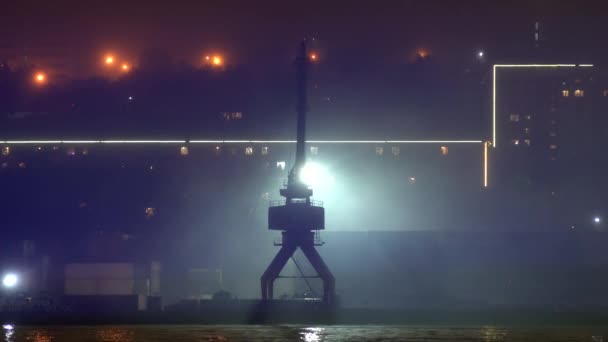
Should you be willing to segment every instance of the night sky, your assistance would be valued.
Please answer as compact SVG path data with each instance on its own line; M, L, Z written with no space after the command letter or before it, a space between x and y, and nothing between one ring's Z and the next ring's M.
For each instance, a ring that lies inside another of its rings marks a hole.
M230 63L253 65L262 69L266 64L289 63L294 43L305 36L315 37L326 62L336 65L352 63L392 65L406 62L419 49L424 49L442 62L463 64L474 56L476 50L483 49L493 59L521 54L532 46L533 22L539 19L544 37L566 51L583 44L588 47L587 52L601 48L602 34L606 27L603 19L600 2L583 1L567 4L560 1L523 1L506 3L479 1L380 1L376 2L326 1L291 2L287 1L208 1L200 2L180 1L168 3L101 1L74 2L60 1L14 1L3 4L0 25L0 57L13 60L26 55L36 63L76 77L97 71L100 56L110 50L134 60L146 49L159 48L168 51L174 59L194 64L208 51L220 51Z
M293 83L292 64L297 44L303 37L314 38L310 47L320 56L311 76L311 113L309 118L311 137L353 139L406 138L481 139L487 137L491 68L494 63L601 63L606 56L601 33L608 31L600 2L523 1L517 2L459 1L382 1L378 2L322 1L291 2L287 1L219 1L158 3L129 1L45 2L10 2L3 5L0 23L0 58L14 69L26 64L46 72L49 77L48 92L57 91L61 85L80 90L49 95L53 100L65 99L65 103L40 105L37 110L66 113L63 108L75 108L91 118L123 111L121 103L101 110L100 105L89 109L79 106L86 86L69 84L75 80L117 80L103 65L103 57L110 53L122 62L145 71L151 78L139 74L112 86L120 100L137 93L140 108L129 111L129 118L145 115L148 123L132 131L125 122L114 123L114 128L96 134L157 136L162 131L168 134L211 137L214 129L189 132L188 126L209 126L183 113L203 112L210 117L226 110L244 111L252 121L244 124L251 131L238 133L250 137L280 138L286 135L280 132L293 118ZM189 79L185 70L200 70L204 55L222 55L228 71L219 84ZM144 64L145 56L162 55L161 62L181 67L182 73L169 76L152 73ZM46 135L66 135L46 123L24 122L10 129L12 137L40 136L39 132L28 130L38 124L46 129ZM81 136L89 133L71 119L57 115L53 123L60 126L69 121ZM182 87L149 91L154 82L174 83ZM535 47L533 38L535 21L540 23L540 48ZM31 103L42 99L38 97L13 111L35 111ZM116 103L103 97L104 91L96 90L99 97L86 102ZM419 53L424 53L429 64L416 63ZM178 121L184 124L171 131L168 126ZM213 91L231 100L210 102L219 98ZM269 122L280 123L271 128Z

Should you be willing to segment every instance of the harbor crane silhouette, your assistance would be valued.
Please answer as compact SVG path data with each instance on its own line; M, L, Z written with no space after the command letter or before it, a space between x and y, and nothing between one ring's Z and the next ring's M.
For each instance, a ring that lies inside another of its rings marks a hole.
M313 189L303 182L301 178L301 173L306 161L305 137L306 133L306 115L308 110L307 97L307 79L310 62L307 52L306 40L302 40L296 60L297 118L297 141L295 162L293 167L289 172L286 186L280 190L280 194L286 200L270 205L268 215L268 229L282 231L281 248L261 277L261 288L263 301L273 300L274 281L279 277L281 271L299 247L323 282L323 302L328 304L334 302L335 292L335 278L315 247L321 244L318 238L318 231L325 229L325 212L322 203L310 200L313 194Z

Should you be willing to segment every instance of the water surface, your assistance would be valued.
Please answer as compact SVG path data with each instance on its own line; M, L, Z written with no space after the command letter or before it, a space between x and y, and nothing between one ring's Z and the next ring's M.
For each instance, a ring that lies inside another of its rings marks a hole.
M525 327L465 326L379 326L375 325L355 326L303 326L289 325L267 326L233 325L156 325L92 326L16 326L4 324L0 341L14 342L19 341L46 342L84 342L88 341L119 342L136 342L195 341L199 342L214 341L271 341L275 342L290 341L320 342L329 341L482 341L529 341L534 342L557 341L577 341L608 342L608 327L541 327L535 328Z

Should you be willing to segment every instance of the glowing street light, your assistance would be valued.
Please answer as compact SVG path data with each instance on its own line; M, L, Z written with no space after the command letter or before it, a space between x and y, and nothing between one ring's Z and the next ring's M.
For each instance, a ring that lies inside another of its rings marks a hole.
M484 57L484 52L480 50L480 51L477 52L478 59L479 57L480 59Z
M18 278L16 274L12 273L7 273L9 274L4 275L2 282L4 287L7 288L12 288L16 286L18 282Z
M123 63L121 66L121 70L124 72L128 72L130 70L130 66L126 63Z
M317 61L318 57L318 55L317 54L313 52L313 53L310 54L310 60L315 61Z
M223 63L221 56L213 56L212 63L215 66L221 66Z
M597 224L601 223L601 218L599 216L595 216L597 217L594 217L593 221L595 221L593 222Z
M106 56L104 61L106 65L110 65L114 64L114 60L115 61L113 56L112 55L108 55Z
M429 52L427 50L423 49L418 49L416 52L416 56L420 59L424 59L428 57L429 56Z
M42 72L39 72L35 74L34 79L37 84L41 84L45 83L47 79L46 74Z

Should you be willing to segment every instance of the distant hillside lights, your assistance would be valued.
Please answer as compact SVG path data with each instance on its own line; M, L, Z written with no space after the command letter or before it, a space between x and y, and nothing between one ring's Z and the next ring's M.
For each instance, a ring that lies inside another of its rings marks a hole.
M47 83L47 77L45 73L41 72L37 72L34 76L34 80L35 84L39 85L43 85Z
M116 70L122 73L128 73L131 69L131 64L126 61L121 62L123 63L117 63L117 59L115 55L111 54L106 54L103 58L103 64L106 69L114 71Z
M213 68L219 68L223 67L225 63L224 58L224 57L218 54L214 55L206 55L203 59L203 65L209 66Z

